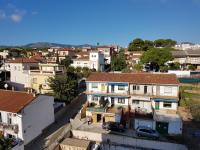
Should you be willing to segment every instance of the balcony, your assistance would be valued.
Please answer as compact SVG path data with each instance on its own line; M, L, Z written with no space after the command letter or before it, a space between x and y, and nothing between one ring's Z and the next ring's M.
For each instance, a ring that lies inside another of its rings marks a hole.
M37 74L46 75L62 75L64 73L63 70L51 71L35 70L31 70L30 69L29 74L34 74L32 75L36 74L37 76Z
M17 134L19 130L18 127L18 125L16 124L12 124L2 123L1 121L0 125L0 129L1 131L4 130L8 130L12 131Z
M102 107L89 107L88 106L87 111L92 112L106 112L106 108Z

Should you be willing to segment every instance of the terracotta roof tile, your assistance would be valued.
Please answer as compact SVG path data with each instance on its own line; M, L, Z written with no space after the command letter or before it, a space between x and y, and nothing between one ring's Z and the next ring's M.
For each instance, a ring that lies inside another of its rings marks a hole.
M175 74L162 74L144 73L91 73L89 77L88 76L87 81L92 81L109 82L126 82L138 84L169 84L175 85L179 84L179 81L177 79Z
M17 58L14 60L10 60L9 63L37 63L40 61L34 58Z
M35 97L31 94L20 92L12 91L0 90L0 110L3 111L17 113L21 111L19 110L21 110L27 105L35 99Z

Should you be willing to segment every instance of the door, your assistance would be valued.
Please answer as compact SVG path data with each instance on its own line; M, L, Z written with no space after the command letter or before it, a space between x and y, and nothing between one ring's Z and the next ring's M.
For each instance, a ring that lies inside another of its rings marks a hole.
M114 93L114 85L111 85L111 93Z
M168 134L168 129L169 123L165 122L156 122L156 129L159 133L164 134Z
M114 97L111 97L111 106L115 105L114 104Z
M144 86L144 94L147 94L147 86Z
M159 110L159 102L155 102L155 109L158 110Z

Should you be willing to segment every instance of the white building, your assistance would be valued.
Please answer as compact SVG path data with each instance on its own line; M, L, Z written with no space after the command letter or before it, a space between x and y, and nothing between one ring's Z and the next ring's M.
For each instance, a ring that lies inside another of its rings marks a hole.
M31 58L16 58L15 60L11 60L11 61L5 63L5 66L9 67L11 69L7 69L10 71L10 83L15 89L16 90L22 90L26 87L28 86L28 73L30 69L34 69L34 68L38 67L38 65L39 61L35 59Z
M90 51L92 52L79 52L81 53L77 54L77 58L73 59L72 58L73 62L71 65L71 66L75 67L73 68L82 67L80 68L86 67L90 69L95 69L97 71L104 71L104 65L105 67L104 59L104 55L99 52L95 51Z
M54 98L50 96L46 96L42 95L38 96L35 96L32 94L25 93L13 91L0 90L0 130L1 132L5 137L19 139L23 141L24 145L28 144L30 142L35 138L41 134L44 129L54 122L54 110L53 106L54 102Z
M192 50L195 50L200 49L200 44L196 44L186 43L181 43L183 44L179 44L175 45L175 49L184 50L190 50L188 49Z
M0 57L3 57L1 58L5 59L10 55L8 50L4 50L3 52L0 52Z
M155 125L154 127L160 132L171 134L182 134L182 122L177 112L178 103L179 99L179 82L174 74L164 74L142 73L91 73L86 82L87 84L87 92L86 92L89 105L85 115L92 117L93 122L101 122L113 121L120 122L120 118L128 118L132 116L119 115L119 108L122 109L124 114L132 114L134 120L125 120L131 124L135 124L135 117L142 115L151 116L151 120ZM168 119L162 121L161 117ZM176 128L173 127L177 124ZM144 119L141 120L144 122Z
M111 46L101 46L97 47L97 50L103 54L106 61L105 60L106 64L110 64L111 63L111 59L114 52L115 48Z

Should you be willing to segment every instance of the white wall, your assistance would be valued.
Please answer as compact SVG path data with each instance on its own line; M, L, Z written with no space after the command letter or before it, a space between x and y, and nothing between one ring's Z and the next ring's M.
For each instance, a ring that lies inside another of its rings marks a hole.
M46 96L40 95L34 101L24 108L22 115L23 115L22 122L23 122L24 138L24 143L25 145L41 134L43 129L44 129L52 123L54 122L54 107L53 109L54 98L50 96Z
M160 96L172 96L177 97L178 95L178 86L160 86Z
M155 130L156 129L156 125L154 120L140 119L136 119L138 118L134 119L134 128L137 129L139 125L140 126L145 126L151 128Z

